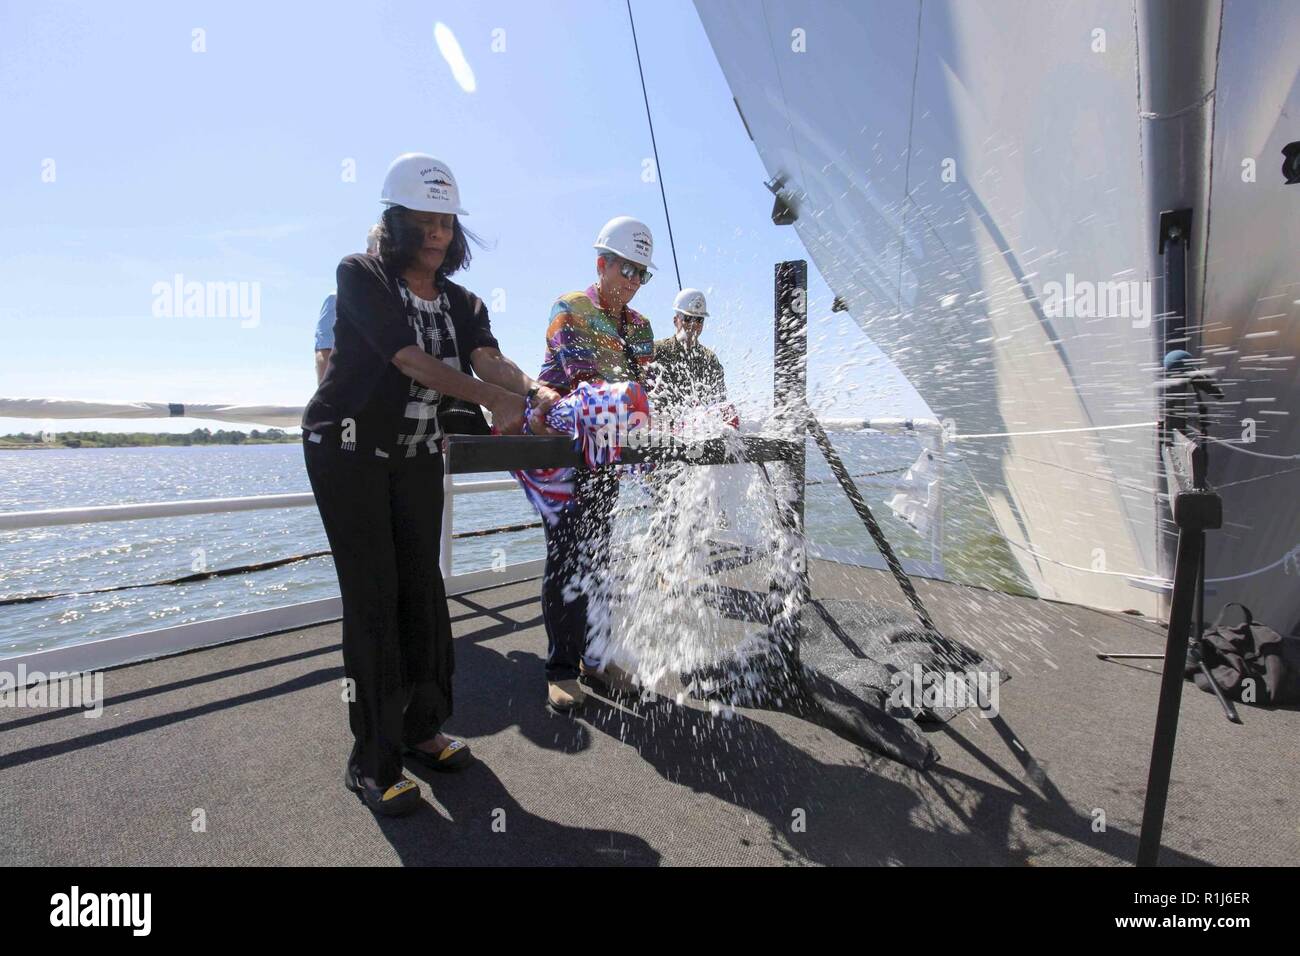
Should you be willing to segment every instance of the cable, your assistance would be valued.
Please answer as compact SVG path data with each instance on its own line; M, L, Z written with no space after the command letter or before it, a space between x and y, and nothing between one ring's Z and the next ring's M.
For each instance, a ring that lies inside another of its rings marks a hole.
M193 574L167 580L136 584L130 584L86 590L1 598L0 606L5 606L37 602L57 598L96 594L169 585L176 585L268 569L327 555L332 552L327 550L314 552L253 564Z
M995 531L988 532L1011 546L1023 551L1035 558L1070 570L1098 575L1122 577L1159 586L1172 587L1172 579L1133 572L1111 571L1082 567L1052 558ZM1280 557L1266 565L1253 570L1233 575L1206 579L1206 583L1223 583L1246 579L1272 570L1280 566L1293 565L1300 570L1300 542Z
M1242 447L1240 443L1224 439L1206 436L1208 440L1213 443L1248 456L1274 460L1300 460L1300 454L1283 455L1258 452Z
M452 533L453 539L462 539L487 536L499 533L508 533L541 528L544 524L540 521L501 526L478 530Z
M905 466L897 468L858 474L849 476L855 479L873 477L904 472L910 470L911 466ZM819 479L805 481L805 486L807 487L823 485L835 483L829 480L823 480Z
M330 550L322 550L251 564L192 574L166 580L132 584L126 584L94 589L8 597L0 598L0 607L44 601L59 598L100 594L126 590L195 583L206 580L266 570L333 554ZM482 537L500 533L511 533L542 528L544 523L538 521L453 533L453 539L462 539Z
M983 438L1033 436L1102 431L1122 429L1141 428L1157 426L1160 422L1150 421L1145 422L1098 426L1077 427L1016 432L969 434L955 433L950 440L965 440Z
M682 284L671 223L653 126L639 50L631 4L631 0L627 0L627 7L640 79L654 154L656 175L660 186L661 196L667 224L671 250L679 291L682 289Z

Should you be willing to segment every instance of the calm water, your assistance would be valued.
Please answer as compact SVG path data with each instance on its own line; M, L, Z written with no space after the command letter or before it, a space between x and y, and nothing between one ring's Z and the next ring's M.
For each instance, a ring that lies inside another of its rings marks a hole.
M329 547L314 507L52 527L0 532L0 597L87 590L126 584L145 584L190 574L200 559L211 570L277 559ZM0 452L0 511L11 511L310 491L299 444L278 445L16 451ZM183 585L157 586L0 607L0 657L337 595L332 559L325 556L269 570ZM874 553L865 534L836 485L811 485L808 490L808 531L813 542ZM511 564L544 556L541 529L455 541L454 573L464 573L489 566L498 547ZM456 497L456 531L537 520L521 491ZM909 465L920 451L913 441L875 436L835 436L835 440L853 473ZM867 487L867 498L896 548L911 556L928 557L928 545L880 504L889 494L885 487ZM829 473L810 445L809 481L827 480ZM459 480L478 480L506 475L483 475Z

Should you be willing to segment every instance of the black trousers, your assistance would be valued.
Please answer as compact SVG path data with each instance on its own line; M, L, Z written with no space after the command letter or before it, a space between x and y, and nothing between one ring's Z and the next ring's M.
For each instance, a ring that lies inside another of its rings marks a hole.
M350 679L349 722L355 741L351 757L362 773L386 788L402 777L402 745L420 743L435 737L452 712L452 634L439 557L443 497L443 467L441 455L424 455L412 460L367 460L354 453L304 440L307 471L334 558L343 604L342 645L345 675Z
M575 479L574 498L554 526L544 524L546 555L542 586L542 612L548 643L546 678L552 682L577 678L589 637L589 618L595 598L589 592L593 587L597 589L608 565L608 551L612 514L618 496L618 481L613 468L591 472L580 468ZM587 591L577 590L584 579L589 587ZM566 586L572 594L566 597Z

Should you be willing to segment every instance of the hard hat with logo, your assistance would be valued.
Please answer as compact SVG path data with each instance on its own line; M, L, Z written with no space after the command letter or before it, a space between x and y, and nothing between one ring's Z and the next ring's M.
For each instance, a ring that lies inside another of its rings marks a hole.
M708 316L705 295L699 290L692 288L684 288L676 296L674 302L674 312L702 318Z
M390 166L385 177L381 194L381 203L388 206L398 205L416 211L468 215L460 205L460 196L455 177L445 163L427 154L406 153L397 157Z
M602 228L594 244L596 250L609 252L649 269L653 270L657 268L652 261L653 239L650 229L645 223L627 216L620 216L610 220Z

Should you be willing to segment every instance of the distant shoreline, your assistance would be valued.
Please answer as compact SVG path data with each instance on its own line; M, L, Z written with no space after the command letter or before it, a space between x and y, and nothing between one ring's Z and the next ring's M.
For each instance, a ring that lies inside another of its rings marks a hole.
M85 443L81 444L64 444L59 442L26 444L0 442L0 451L35 450L82 450L124 448L182 448L205 447L234 447L252 445L297 444L300 438L271 440L250 440L242 442L176 443L136 443L106 444L102 445Z
M79 449L141 447L187 447L292 444L299 442L301 437L280 429L254 430L250 433L220 430L214 433L207 429L197 429L189 433L123 433L101 432L63 432L43 436L38 434L22 433L0 436L0 451L12 450Z

